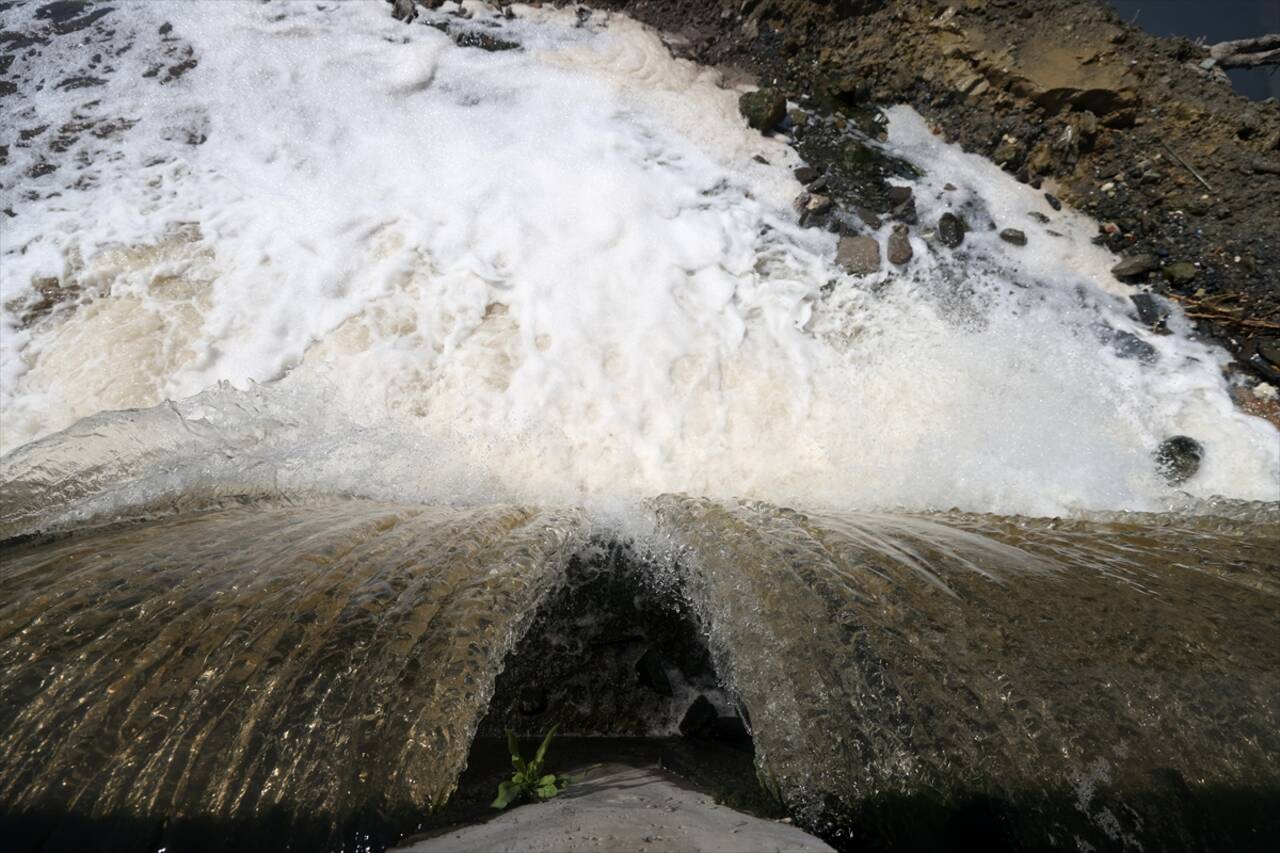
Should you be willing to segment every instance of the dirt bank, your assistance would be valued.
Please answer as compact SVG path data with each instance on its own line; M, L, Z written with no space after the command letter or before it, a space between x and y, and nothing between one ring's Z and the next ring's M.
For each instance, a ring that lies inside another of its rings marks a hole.
M1202 68L1209 51L1185 40L1153 37L1127 24L1100 0L950 0L603 0L595 5L621 10L670 34L674 49L703 63L741 68L796 101L839 110L866 104L909 103L935 124L941 134L993 159L1024 181L1035 182L1100 221L1098 240L1129 261L1125 280L1182 303L1206 335L1228 347L1252 379L1280 381L1280 153L1280 109L1274 102L1254 103L1233 92L1222 74Z

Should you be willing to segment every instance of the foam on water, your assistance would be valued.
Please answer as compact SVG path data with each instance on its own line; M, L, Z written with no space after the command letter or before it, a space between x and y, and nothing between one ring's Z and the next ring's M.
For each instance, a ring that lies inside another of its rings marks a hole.
M1159 509L1176 496L1152 471L1150 452L1167 435L1189 433L1208 447L1202 472L1184 487L1195 497L1280 498L1280 440L1272 426L1234 411L1219 372L1226 355L1195 342L1178 316L1168 337L1141 330L1088 220L1054 213L1057 238L1026 215L1045 201L989 164L937 142L909 109L891 110L890 146L927 171L915 188L922 224L966 203L973 231L955 256L916 237L911 270L850 278L834 266L835 236L797 226L792 149L748 129L716 73L672 58L657 36L628 20L518 7L511 22L479 3L399 25L381 0L367 2L120 4L88 28L17 56L12 72L20 91L4 101L3 240L2 445L7 452L98 412L181 399L229 381L273 411L289 408L289 440L265 433L260 441L288 448L289 484L358 492L468 499L475 491L543 502L608 502L672 491L797 502L808 506L941 508L1032 514L1088 509ZM76 283L83 295L44 318L29 316L40 278ZM495 33L522 46L501 53L459 47L430 21ZM1131 332L1156 350L1151 363L1120 357L1106 336ZM45 32L37 4L0 11L4 29ZM986 219L1029 232L1031 246L1012 250L984 229ZM367 476L378 453L403 456L374 483ZM87 89L63 84L79 74L104 81ZM217 407L218 391L193 408Z

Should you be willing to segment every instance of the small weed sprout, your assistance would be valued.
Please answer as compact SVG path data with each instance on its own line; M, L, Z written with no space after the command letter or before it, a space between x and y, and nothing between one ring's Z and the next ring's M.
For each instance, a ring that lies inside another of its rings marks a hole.
M490 807L502 810L512 803L522 799L546 800L556 796L570 783L568 776L542 773L548 747L558 728L558 724L550 729L542 741L532 760L526 762L521 755L516 737L510 729L506 730L507 742L514 770L511 780L500 783L497 795Z

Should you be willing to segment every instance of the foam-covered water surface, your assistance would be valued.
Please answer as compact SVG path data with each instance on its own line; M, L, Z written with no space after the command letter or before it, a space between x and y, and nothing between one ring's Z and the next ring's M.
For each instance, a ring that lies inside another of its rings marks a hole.
M1038 515L1096 509L1154 510L1186 498L1155 475L1150 454L1164 437L1189 433L1207 447L1202 471L1180 489L1194 498L1280 498L1280 440L1272 426L1234 411L1220 374L1225 355L1193 340L1179 316L1166 337L1141 329L1087 222L1055 213L1054 235L1026 215L1046 203L993 167L938 142L909 110L891 111L889 147L924 169L915 191L926 226L945 207L964 207L974 231L956 256L916 235L916 261L907 271L852 278L834 264L836 236L797 225L794 151L748 128L716 72L673 59L655 34L624 18L517 7L511 20L483 4L447 5L407 26L392 20L382 2L121 4L84 7L74 26L53 22L37 2L0 11L3 29L32 36L8 71L17 88L3 104L0 373L9 479L51 450L33 443L100 411L146 407L206 392L193 409L234 408L245 393L293 422L285 481L300 489L468 501L478 494L543 503L626 501L672 490L842 508L948 508ZM518 47L496 52L461 46L434 24L498 36ZM984 230L985 217L1028 231L1032 245L1012 249ZM401 458L374 481L351 475L378 456ZM1116 351L1114 336L1125 332L1148 345L1141 360ZM261 445L240 443L228 458L265 463ZM118 476L156 479L113 461ZM140 433L125 442L138 451L155 437ZM442 467L470 474L436 478Z

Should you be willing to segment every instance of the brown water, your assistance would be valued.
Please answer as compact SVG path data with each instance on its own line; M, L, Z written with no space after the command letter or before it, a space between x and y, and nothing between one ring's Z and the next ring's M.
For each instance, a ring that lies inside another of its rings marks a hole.
M748 721L758 775L802 825L847 848L948 846L1184 849L1262 847L1279 836L1280 776L1280 513L1273 505L1223 508L1235 517L1126 516L1070 521L958 515L807 514L778 507L665 496L636 511L651 523L649 535L607 548L608 529L580 512L498 506L463 509L355 501L255 502L46 538L14 539L0 554L0 811L7 849L240 849L292 843L307 849L376 848L420 827L450 796L487 710L486 731L507 723L535 734L556 717L581 732L618 715L605 693L630 690L616 674L659 641L677 689L611 734L665 734L693 693L711 691L722 712ZM538 686L548 707L523 720L513 703L488 705L496 687L500 697ZM588 700L567 672L577 668L601 696Z

